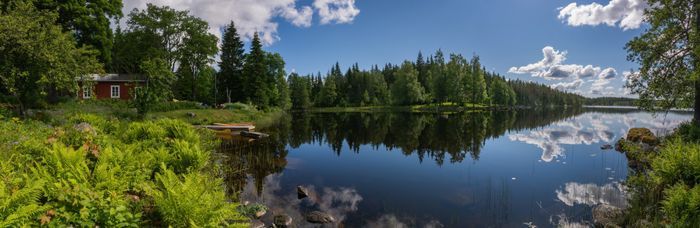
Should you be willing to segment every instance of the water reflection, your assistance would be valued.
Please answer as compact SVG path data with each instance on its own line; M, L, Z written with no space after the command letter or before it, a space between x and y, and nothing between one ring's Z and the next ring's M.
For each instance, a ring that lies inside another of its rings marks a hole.
M675 113L657 117L634 110L589 110L568 109L555 111L539 110L488 112L468 112L445 114L423 113L293 113L261 131L271 134L269 138L251 143L240 139L227 140L221 147L221 164L229 170L223 173L229 194L242 200L264 203L275 213L289 214L298 226L306 226L303 215L313 210L321 210L335 217L340 225L351 227L488 227L537 225L570 227L589 226L591 219L590 207L600 203L622 207L626 206L626 192L621 183L626 177L627 158L617 152L600 150L602 144L612 144L632 127L647 127L658 133L663 133L691 117L687 114ZM300 184L311 191L309 199L297 200L295 188Z

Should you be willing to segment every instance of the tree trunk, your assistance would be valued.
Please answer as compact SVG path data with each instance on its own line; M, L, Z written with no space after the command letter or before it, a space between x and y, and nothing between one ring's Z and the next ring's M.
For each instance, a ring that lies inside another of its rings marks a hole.
M694 83L695 91L694 108L694 112L693 121L696 126L700 126L700 79L696 79ZM696 24L695 25L697 31L700 31L700 0L695 0L694 3ZM693 48L695 65L695 71L700 70L700 54L697 48ZM694 39L697 41L699 39L698 35L695 35Z

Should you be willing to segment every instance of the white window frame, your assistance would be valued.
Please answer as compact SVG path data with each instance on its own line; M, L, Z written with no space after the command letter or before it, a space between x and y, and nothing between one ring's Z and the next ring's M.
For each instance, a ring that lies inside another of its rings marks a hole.
M111 85L110 88L110 92L111 98L120 98L120 91L121 93L120 85ZM115 93L116 92L116 96ZM116 88L116 91L115 90Z
M87 86L83 86L82 91L82 95L83 99L90 99L91 97L92 92L90 87Z

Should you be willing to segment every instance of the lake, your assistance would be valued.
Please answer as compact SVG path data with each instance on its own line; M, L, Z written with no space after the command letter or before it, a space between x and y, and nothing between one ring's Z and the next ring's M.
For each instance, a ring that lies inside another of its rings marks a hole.
M525 227L532 224L538 227L592 225L591 208L598 204L609 204L620 207L626 207L626 190L622 184L627 175L627 158L619 152L600 149L605 144L613 145L632 127L646 127L658 134L665 134L679 124L692 118L690 113L675 112L654 116L649 113L630 109L567 109L555 111L535 110L441 113L378 112L366 113L293 113L273 125L259 130L270 134L269 138L252 142L238 139L225 141L220 149L222 165L231 171L224 173L228 193L240 200L264 204L270 209L263 219L269 221L272 213L292 216L295 226L312 226L303 219L308 212L318 210L328 213L339 221L332 226L357 227ZM310 191L309 198L297 200L296 186L302 186Z

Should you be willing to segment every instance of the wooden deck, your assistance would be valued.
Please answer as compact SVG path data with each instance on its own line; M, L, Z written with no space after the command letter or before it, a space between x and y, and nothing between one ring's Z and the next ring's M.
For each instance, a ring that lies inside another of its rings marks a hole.
M222 130L241 131L250 131L256 128L255 127L252 123L244 123L228 124L214 123L214 125L203 125L199 126L202 127L214 130Z

